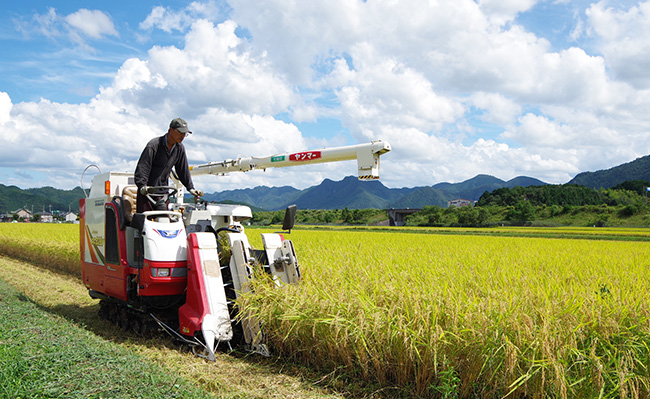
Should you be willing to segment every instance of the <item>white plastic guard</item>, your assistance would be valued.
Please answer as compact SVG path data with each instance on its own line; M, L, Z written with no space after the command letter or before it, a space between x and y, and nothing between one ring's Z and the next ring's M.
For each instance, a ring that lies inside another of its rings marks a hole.
M244 233L228 233L228 238L231 249L231 255L230 266L233 282L237 297L242 293L249 292L251 288L248 282L252 276L249 262L250 256L250 246L247 237ZM258 319L250 317L243 317L241 321L246 343L250 345L252 350L265 356L269 356L269 352L264 342L261 329Z
M186 261L187 236L184 225L181 218L181 214L177 212L157 211L146 211L145 216L157 216L156 221L146 219L143 230L144 244L144 253L145 259L155 261ZM178 220L174 222L170 220L173 216Z
M286 271L287 279L290 284L294 284L298 283L301 277L299 265L294 246L291 240L284 239L282 247L282 255L287 261L287 269Z
M292 243L289 239L283 241L281 235L274 233L265 233L261 235L271 270L273 275L277 282L278 279L286 284L294 284L298 282L300 277L300 273L294 248Z
M204 317L201 326L204 339L209 352L209 360L215 360L214 351L218 342L232 340L233 334L224 287L223 279L222 279L216 240L213 233L196 233L198 241L199 253L204 285L204 291L209 308L209 312Z

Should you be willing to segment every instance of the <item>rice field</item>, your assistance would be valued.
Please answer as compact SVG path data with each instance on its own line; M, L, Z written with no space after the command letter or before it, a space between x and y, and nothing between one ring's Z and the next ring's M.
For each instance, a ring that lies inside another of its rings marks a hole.
M399 386L421 397L573 397L648 397L650 393L650 306L648 270L650 263L650 244L644 242L400 233L389 233L296 231L291 237L298 245L304 280L300 286L274 290L260 283L245 306L264 322L269 339L287 355L324 369L344 373L385 386Z
M641 398L650 396L650 283L647 276L650 263L650 243L643 241L648 232L641 229L571 229L573 239L485 235L485 230L464 229L461 235L427 229L419 232L394 230L379 231L295 229L289 237L295 243L304 279L300 285L274 289L262 280L241 304L263 322L265 334L277 355L312 366L327 376L365 382L374 389L382 389L390 397L472 398L476 397L553 398ZM0 225L0 252L4 254L34 252L41 263L71 273L78 269L78 226L70 225ZM623 237L620 241L582 238L607 231L608 236ZM251 244L260 247L259 229L248 229ZM530 234L535 229L523 229L521 235Z
M79 225L69 224L29 223L1 223L0 228L0 253L18 259L38 264L51 270L72 275L80 275Z

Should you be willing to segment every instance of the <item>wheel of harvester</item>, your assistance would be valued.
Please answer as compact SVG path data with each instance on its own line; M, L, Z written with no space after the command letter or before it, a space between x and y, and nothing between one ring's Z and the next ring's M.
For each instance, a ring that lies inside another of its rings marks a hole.
M108 303L108 316L107 320L108 320L115 325L118 325L119 316L119 312L117 307L116 305L112 303Z
M118 325L122 330L127 331L129 330L129 315L127 309L120 307L118 311Z
M132 317L130 321L130 328L136 335L140 336L144 335L142 333L142 329L143 325L142 320L136 317Z
M100 300L99 305L100 303L100 308L98 312L98 315L101 319L106 320L110 320L110 304L108 303L104 300Z

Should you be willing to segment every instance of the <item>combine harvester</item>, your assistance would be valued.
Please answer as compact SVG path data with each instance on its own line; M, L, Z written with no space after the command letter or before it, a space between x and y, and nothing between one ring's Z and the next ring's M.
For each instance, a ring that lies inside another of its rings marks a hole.
M242 344L252 351L268 355L259 324L256 320L239 314L234 301L250 289L248 281L255 276L254 269L258 267L270 274L278 287L299 282L300 271L293 243L278 233L262 234L264 249L254 250L249 244L242 222L253 216L249 207L236 205L183 203L184 194L182 185L176 180L173 187L150 187L148 199L156 204L154 211L135 213L137 188L132 173L102 172L93 178L89 194L80 201L80 242L82 277L91 297L100 300L100 316L126 329L141 334L161 327L177 340L190 345L195 354L214 360L216 347L221 343L229 346ZM262 158L240 158L190 167L193 176L209 174L220 175L230 172L331 162L357 159L359 180L379 179L379 156L391 150L389 143L380 140L365 144L275 155ZM287 208L283 230L290 230L293 226L296 209L294 205ZM176 196L176 202L168 205L170 196Z

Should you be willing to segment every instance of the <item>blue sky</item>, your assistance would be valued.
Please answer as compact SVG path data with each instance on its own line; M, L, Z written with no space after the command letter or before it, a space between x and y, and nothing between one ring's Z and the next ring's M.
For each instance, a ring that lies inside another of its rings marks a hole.
M0 139L0 183L24 188L48 186L69 189L79 184L80 173L91 162L105 170L132 171L146 141L163 133L172 117L183 116L196 134L184 142L192 165L240 156L261 156L382 139L390 142L394 150L382 158L382 182L390 187L420 186L463 181L483 172L507 180L524 174L551 183L564 183L579 172L608 168L650 153L650 1L486 0L431 1L407 0L395 4L379 1L354 1L210 0L206 1L125 2L29 1L1 5L5 21L0 30ZM356 173L353 162L197 178L197 186L208 192L261 185L306 188L328 178L336 180Z
M10 22L2 28L2 45L6 55L1 81L2 89L10 92L14 101L38 101L42 96L53 101L74 103L87 102L98 93L99 86L108 86L119 68L126 59L133 57L145 57L149 48L154 45L183 45L184 36L180 31L168 33L157 30L143 30L138 27L158 3L145 1L113 1L104 3L100 11L109 16L116 33L103 33L100 38L82 34L78 41L68 33L70 28L64 18L82 9L88 9L85 2L71 1L30 1L26 2L13 2L2 6ZM43 22L53 10L56 16L49 26L44 26ZM166 6L183 8L188 2L172 2ZM47 29L47 34L41 31Z

